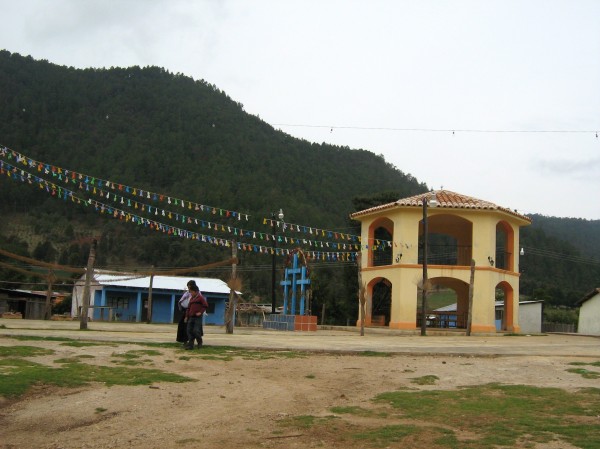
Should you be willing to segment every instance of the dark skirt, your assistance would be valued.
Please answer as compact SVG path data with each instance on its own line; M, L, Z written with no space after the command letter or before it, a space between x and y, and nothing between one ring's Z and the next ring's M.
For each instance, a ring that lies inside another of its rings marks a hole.
M185 318L185 312L181 317L178 323L177 334L177 336L176 341L179 342L184 343L188 341L187 328L187 323L184 322Z

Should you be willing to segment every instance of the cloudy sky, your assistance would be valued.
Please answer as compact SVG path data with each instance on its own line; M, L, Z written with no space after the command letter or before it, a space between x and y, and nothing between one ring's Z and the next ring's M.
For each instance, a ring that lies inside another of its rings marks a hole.
M0 0L0 48L58 64L76 67L158 66L215 84L250 113L298 138L369 150L433 188L443 188L497 203L524 213L539 213L551 216L600 219L600 91L600 0L587 0L233 0Z

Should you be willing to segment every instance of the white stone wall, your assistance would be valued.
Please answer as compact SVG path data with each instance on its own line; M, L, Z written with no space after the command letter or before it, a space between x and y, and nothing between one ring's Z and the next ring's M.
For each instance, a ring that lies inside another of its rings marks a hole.
M584 302L581 306L579 313L578 333L588 335L600 335L600 294L596 294L596 295Z

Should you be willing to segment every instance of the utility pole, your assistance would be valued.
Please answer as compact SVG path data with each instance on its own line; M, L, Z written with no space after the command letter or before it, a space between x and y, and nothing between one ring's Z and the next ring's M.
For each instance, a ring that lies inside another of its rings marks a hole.
M473 295L474 285L475 261L473 258L471 262L470 275L470 280L468 296L468 308L467 325L466 336L470 336L471 332L472 322Z
M152 290L153 286L154 270L154 265L152 265L151 269L150 280L148 298L147 323L149 323L148 324L152 322Z
M80 330L87 330L88 316L88 310L90 302L90 285L93 278L93 273L95 261L97 240L93 238L90 248L85 278L85 283L82 301L82 306L80 318Z
M233 334L234 330L235 318L237 303L237 299L236 288L238 288L237 273L237 242L233 240L232 245L232 260L233 258L232 268L231 279L229 283L230 290L229 299L229 305L227 309L226 318L226 334Z
M362 281L362 253L359 253L357 258L358 272L358 279L359 287L358 292L360 311L360 335L364 337L365 331L365 321L366 309L365 305L366 301L366 290L365 286Z

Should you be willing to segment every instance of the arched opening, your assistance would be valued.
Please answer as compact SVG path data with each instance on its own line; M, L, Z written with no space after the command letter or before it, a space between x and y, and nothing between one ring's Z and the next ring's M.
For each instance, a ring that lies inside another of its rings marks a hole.
M496 286L495 293L495 325L497 331L513 331L514 329L513 315L514 307L514 296L512 286L506 282L501 282Z
M371 301L371 324L374 326L388 326L391 318L391 300L392 286L389 280L382 278L374 279L369 286Z
M470 265L472 254L472 223L464 218L445 214L439 214L428 217L428 264L435 265L443 265L466 266ZM423 264L423 219L419 223L419 263Z
M380 218L372 223L369 230L369 240L368 244L369 248L369 266L384 266L392 264L392 253L393 247L392 243L393 239L393 222L387 218Z
M503 221L496 224L496 240L495 261L490 260L491 265L497 268L509 271L514 271L514 257L513 253L514 243L514 232L512 227L507 223Z
M468 312L468 295L469 285L461 280L448 277L438 277L429 279L430 286L427 295L427 327L436 328L452 328L465 329L467 324ZM420 327L422 304L422 290L418 288L417 327Z

